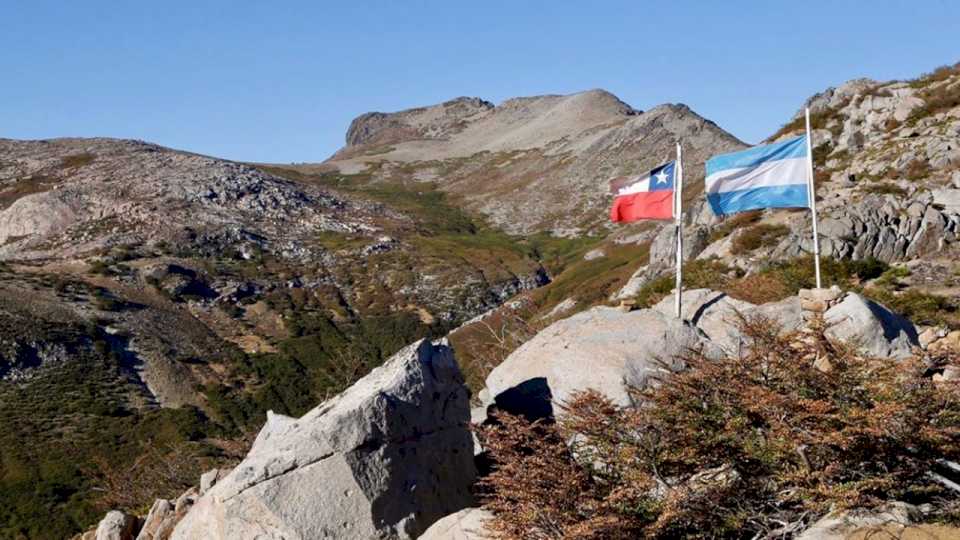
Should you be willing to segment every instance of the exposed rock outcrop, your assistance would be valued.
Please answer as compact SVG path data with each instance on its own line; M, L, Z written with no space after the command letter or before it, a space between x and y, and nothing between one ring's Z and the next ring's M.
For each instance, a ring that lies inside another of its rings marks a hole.
M470 505L474 468L471 436L469 430L469 395L450 348L421 341L407 347L343 393L297 419L271 414L246 458L234 470L203 495L177 527L172 538L183 540L199 538L212 539L417 538L436 520Z
M435 523L421 536L418 540L493 540L491 536L484 523L492 518L492 513L479 508L467 508L443 518Z
M702 347L717 351L705 335L694 326L656 310L644 310L629 312L607 307L597 307L552 324L514 352L486 378L486 385L491 405L515 414L522 413L532 417L544 417L554 414L554 404L566 401L576 392L591 388L600 391L618 403L626 405L631 402L627 387L643 387L650 377L684 367L674 357L689 347Z
M442 138L461 130L470 118L493 109L494 105L479 98L460 97L437 105L412 109L394 113L371 112L363 114L352 121L346 135L347 146L372 145L401 142L406 140Z
M862 533L864 538L879 537L901 538L905 528L909 527L919 517L920 513L917 507L903 503L892 503L884 507L873 511L855 510L833 512L824 517L813 524L797 537L797 540L845 540L853 537L854 533ZM938 536L928 532L921 537L939 540Z
M485 390L481 392L485 407L494 407L530 417L546 417L557 413L557 407L578 391L594 388L621 405L631 404L628 387L644 387L651 377L684 367L676 357L691 348L699 348L709 355L736 354L747 344L742 341L738 325L742 317L764 316L787 331L799 330L812 312L822 313L830 327L826 334L833 339L858 341L866 353L880 357L903 358L917 345L917 334L913 324L883 306L853 293L844 294L838 289L817 290L824 299L822 309L812 309L807 299L792 297L762 306L731 298L724 293L707 289L684 291L682 299L682 321L675 318L673 294L651 308L627 312L607 307L596 307L552 324L515 351L487 377ZM483 421L482 411L476 411L475 421Z
M138 521L136 517L119 511L112 511L107 513L96 529L96 540L133 540L138 525Z
M854 293L848 293L843 300L825 312L824 317L828 327L825 333L828 337L841 341L858 343L866 353L881 357L904 358L910 356L912 348L919 346L917 331L911 322L881 305Z

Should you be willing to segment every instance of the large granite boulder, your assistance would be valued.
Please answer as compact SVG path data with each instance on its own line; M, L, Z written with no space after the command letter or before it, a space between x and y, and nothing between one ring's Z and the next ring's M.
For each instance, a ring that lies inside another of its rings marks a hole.
M895 502L873 510L856 509L832 512L814 523L798 536L796 540L844 540L852 538L903 538L902 534L912 525L920 513L916 507L905 503ZM934 535L923 535L922 531L914 530L917 538L930 538L936 540L941 537Z
M468 508L445 517L434 523L418 540L489 540L493 539L486 527L485 522L493 517L489 511L478 508Z
M515 351L500 365L493 370L486 380L487 394L492 405L512 413L535 417L552 416L556 404L569 400L575 392L590 389L598 390L620 404L630 404L628 386L643 387L651 376L684 367L676 356L690 347L701 347L716 352L716 348L695 326L653 309L625 312L611 307L596 307L565 319L553 323Z
M470 487L474 479L473 444L469 428L469 392L449 346L422 341L410 345L340 395L325 402L298 419L271 414L243 462L206 492L177 526L172 537L179 540L305 539L405 539L418 537L437 519L472 505Z
M832 307L824 314L825 322L829 325L825 335L833 339L857 343L865 353L881 357L904 358L910 356L913 347L919 346L918 335L914 325L907 319L891 311L882 305L867 299L855 293L847 293L843 300Z
M175 507L171 502L165 499L157 499L151 508L135 540L166 540L172 531L172 525L176 517ZM162 532L166 530L166 537Z
M755 306L751 303L735 299L722 292L709 289L694 289L681 292L681 317L703 332L710 341L731 355L737 351L741 341L738 325L741 316L746 317ZM673 292L651 308L671 317L675 315L675 294Z

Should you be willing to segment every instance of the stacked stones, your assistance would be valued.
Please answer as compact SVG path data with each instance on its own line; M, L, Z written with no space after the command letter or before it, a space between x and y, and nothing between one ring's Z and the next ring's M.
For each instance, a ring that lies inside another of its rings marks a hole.
M960 348L960 330L951 331L944 327L928 327L921 332L919 336L920 346L926 351L927 360L934 372L932 378L934 382L955 381L960 379L960 365L958 365L956 355Z
M821 316L841 299L843 293L839 287L835 285L828 289L821 288L809 289L800 289L798 294L800 301L800 306L805 320L809 320L817 316Z
M825 373L831 372L833 367L828 358L820 355L815 345L820 340L825 328L824 315L830 308L839 303L843 296L843 291L836 284L830 288L800 289L798 294L802 317L805 324L800 331L799 347L812 349L816 352L811 352L808 359L812 361L813 367Z

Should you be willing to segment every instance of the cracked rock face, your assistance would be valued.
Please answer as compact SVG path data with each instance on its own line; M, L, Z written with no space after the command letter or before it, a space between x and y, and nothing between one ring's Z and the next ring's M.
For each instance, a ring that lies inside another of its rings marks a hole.
M205 493L174 531L173 539L366 539L405 539L418 537L435 521L472 504L469 488L475 476L472 439L469 430L469 394L450 347L423 340L405 348L339 396L325 402L298 419L271 414L246 458L229 474Z

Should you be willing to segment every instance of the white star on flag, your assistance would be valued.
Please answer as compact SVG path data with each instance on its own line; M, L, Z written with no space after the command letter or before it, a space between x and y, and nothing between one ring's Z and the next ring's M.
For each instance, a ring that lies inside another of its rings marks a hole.
M654 176L657 178L657 183L667 183L667 178L668 176L665 171L661 170L661 172Z

